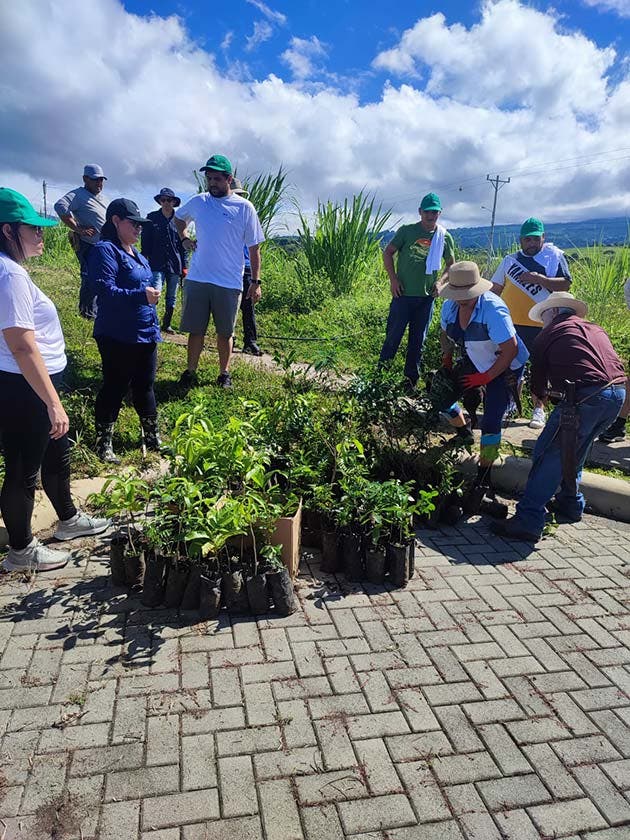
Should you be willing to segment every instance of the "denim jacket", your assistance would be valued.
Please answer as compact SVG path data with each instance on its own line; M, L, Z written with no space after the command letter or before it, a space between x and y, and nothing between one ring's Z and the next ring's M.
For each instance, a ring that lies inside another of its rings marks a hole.
M94 326L94 338L104 336L129 344L156 342L161 340L156 308L148 303L145 289L152 284L152 272L146 259L134 249L134 257L110 241L100 241L92 247L87 257L89 282L97 298L97 315Z

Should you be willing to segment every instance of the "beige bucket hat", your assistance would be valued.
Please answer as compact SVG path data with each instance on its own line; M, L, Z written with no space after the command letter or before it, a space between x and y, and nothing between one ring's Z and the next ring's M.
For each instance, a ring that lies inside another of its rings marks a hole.
M477 264L472 261L460 261L454 263L448 270L448 279L439 289L439 296L443 298L458 301L463 301L477 298L492 288L492 283L486 279L482 278Z
M545 300L534 305L528 313L531 320L542 323L542 314L546 311L553 308L570 308L580 317L586 317L588 310L587 304L568 292L553 292Z

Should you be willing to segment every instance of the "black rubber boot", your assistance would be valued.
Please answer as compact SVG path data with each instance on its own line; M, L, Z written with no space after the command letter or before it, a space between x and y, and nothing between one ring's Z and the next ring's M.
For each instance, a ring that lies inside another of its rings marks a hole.
M147 450L157 452L161 451L162 442L159 433L157 416L148 417L140 418L142 429L142 434L143 444Z
M113 449L113 434L114 424L101 422L97 421L95 425L96 431L96 453L100 460L106 463L120 464L120 460L116 455Z
M175 331L171 328L171 324L174 311L174 307L170 306L166 306L164 315L161 327L162 331L171 334Z
M475 482L475 489L477 493L478 503L478 512L486 514L496 519L505 519L508 514L508 508L506 504L497 499L495 490L492 484L491 475L492 466L486 466L478 465L478 470Z

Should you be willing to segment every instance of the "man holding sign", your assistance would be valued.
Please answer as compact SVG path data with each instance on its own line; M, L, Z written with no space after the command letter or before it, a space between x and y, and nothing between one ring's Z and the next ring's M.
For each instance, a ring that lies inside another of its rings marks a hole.
M492 278L493 292L501 296L507 305L518 335L531 353L533 342L541 330L541 325L531 320L528 313L533 306L546 300L552 292L561 292L569 290L572 280L564 253L551 243L546 243L543 222L533 217L524 221L520 231L520 251L505 256ZM546 418L543 403L535 397L533 415L529 427L537 429L543 428Z

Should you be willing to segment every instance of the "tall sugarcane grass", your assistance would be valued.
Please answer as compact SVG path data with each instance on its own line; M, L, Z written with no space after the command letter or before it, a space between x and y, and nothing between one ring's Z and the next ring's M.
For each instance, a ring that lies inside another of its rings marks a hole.
M255 176L247 176L242 184L248 193L248 198L255 207L266 238L277 232L274 228L274 224L286 205L288 189L287 178L287 172L281 165L276 173L260 173Z
M375 198L361 191L350 200L346 198L341 206L330 201L323 203L319 201L313 229L305 216L299 210L299 223L298 234L302 252L307 263L309 272L313 277L324 276L330 281L335 294L349 294L358 278L364 274L365 269L380 250L378 236L384 229L391 216L391 211L383 211L381 205L375 206Z
M630 314L624 300L623 289L625 281L630 275L630 248L626 247L611 249L598 244L581 249L571 264L573 279L571 290L574 295L588 304L588 319L600 325L607 331L618 353L626 360L630 357Z

